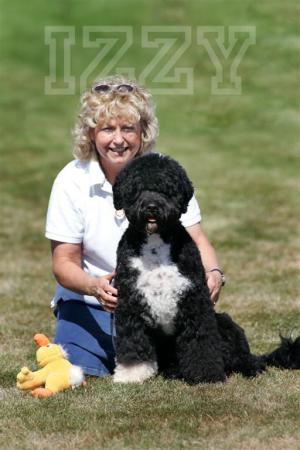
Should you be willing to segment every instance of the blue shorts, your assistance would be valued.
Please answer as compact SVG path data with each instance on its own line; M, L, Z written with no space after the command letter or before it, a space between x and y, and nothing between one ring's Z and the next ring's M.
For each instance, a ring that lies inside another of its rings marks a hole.
M83 302L75 300L59 301L55 311L57 319L57 326L55 338L55 342L62 345L67 352L70 363L80 365L86 375L103 376L112 374L115 364L115 356L113 344L113 336L115 333L113 323L113 315L103 310L101 306L93 305L89 305Z

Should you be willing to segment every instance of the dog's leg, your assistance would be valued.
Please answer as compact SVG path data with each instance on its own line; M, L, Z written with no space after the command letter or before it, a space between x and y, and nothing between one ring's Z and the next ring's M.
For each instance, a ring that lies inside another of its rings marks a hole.
M116 367L114 372L113 381L123 383L140 383L157 374L158 368L154 337L150 329L143 318L142 308L140 303L129 309L125 302L119 300L116 316L116 337L115 341L116 353Z
M221 348L221 339L217 327L215 316L210 304L206 300L196 299L192 299L193 305L191 305L191 299L187 299L181 303L178 318L178 333L176 337L176 349L179 365L179 369L184 380L190 384L205 382L205 383L222 382L226 378Z
M127 364L117 363L113 377L113 381L117 383L141 383L157 374L158 369L156 361L147 362L132 364Z
M223 360L221 355L219 343L207 335L201 334L200 340L196 339L189 339L185 336L180 336L177 342L178 353L179 369L181 376L186 382L191 384L202 383L208 383L223 382L226 378Z

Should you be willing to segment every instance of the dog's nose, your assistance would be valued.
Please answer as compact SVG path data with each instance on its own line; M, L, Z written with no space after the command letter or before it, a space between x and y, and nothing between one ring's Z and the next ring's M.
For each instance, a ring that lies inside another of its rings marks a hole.
M157 210L157 208L155 204L153 203L149 203L151 204L147 205L147 209L146 207L148 213L155 213Z

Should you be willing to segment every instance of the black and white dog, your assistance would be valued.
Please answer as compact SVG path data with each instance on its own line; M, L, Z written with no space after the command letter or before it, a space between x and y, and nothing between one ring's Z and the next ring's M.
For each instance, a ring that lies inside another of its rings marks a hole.
M300 368L300 337L295 341L283 339L280 347L271 354L259 356L252 355L244 332L228 315L215 313L211 303L204 270L198 249L180 221L181 215L186 212L189 201L193 194L193 187L184 170L177 162L168 157L154 153L139 157L126 166L118 176L113 188L115 209L125 211L129 225L120 242L117 255L117 272L114 284L118 290L118 304L115 315L116 329L116 367L114 375L114 382L142 382L160 372L169 377L180 378L190 383L225 381L226 376L234 372L239 372L246 376L253 376L264 371L267 364L288 367Z

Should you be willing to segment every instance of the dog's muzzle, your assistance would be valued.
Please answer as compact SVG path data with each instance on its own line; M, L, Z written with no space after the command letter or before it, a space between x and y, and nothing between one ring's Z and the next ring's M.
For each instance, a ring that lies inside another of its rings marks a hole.
M133 227L139 230L143 230L149 235L160 232L176 223L180 216L180 211L172 201L167 197L156 192L152 192L146 191L134 202L130 206L126 211L126 216Z
M147 234L153 234L157 232L158 230L158 225L156 220L154 219L149 219L146 224L146 228Z
M146 230L148 234L152 234L157 232L158 230L158 226L157 217L159 213L158 209L154 203L151 203L146 206L144 213L146 222Z

